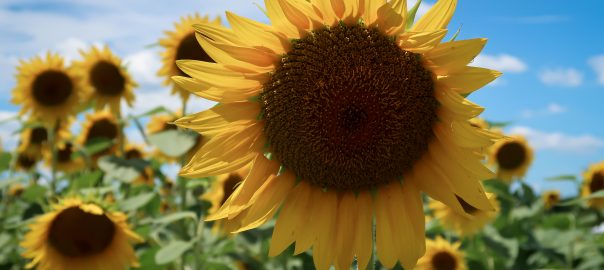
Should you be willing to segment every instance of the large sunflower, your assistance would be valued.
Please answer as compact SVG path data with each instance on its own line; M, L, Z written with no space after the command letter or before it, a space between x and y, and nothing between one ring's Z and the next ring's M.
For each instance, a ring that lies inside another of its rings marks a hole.
M12 102L22 106L20 113L23 114L30 112L32 117L41 121L51 128L59 120L64 119L75 112L84 93L79 76L74 73L72 69L66 67L61 56L48 52L44 58L37 56L29 61L21 61L17 69L17 84L13 90L13 97Z
M482 230L485 226L496 218L498 214L498 211L487 211L478 209L462 201L460 201L465 212L463 213L459 213L455 211L448 206L436 200L432 200L428 205L434 216L446 229L454 231L460 236L464 237L472 235ZM490 193L488 196L491 203L495 209L499 209L499 204L495 194Z
M276 255L295 242L295 253L299 254L312 246L316 269L327 269L333 264L338 269L347 269L356 255L360 269L366 267L372 254L372 225L375 218L377 256L385 267L391 268L399 262L407 269L412 269L424 252L424 220L420 190L460 212L464 212L462 202L482 211L493 210L480 181L494 177L474 152L493 143L494 135L471 126L468 120L479 115L484 110L463 97L495 79L501 73L491 70L467 66L482 49L487 39L441 42L457 4L456 0L440 0L414 25L407 24L415 11L407 11L406 1L310 0L266 0L266 12L273 25L266 25L226 12L232 29L206 23L196 25L197 39L204 50L216 63L200 61L176 61L180 68L192 78L180 76L173 78L177 84L197 95L221 103L209 110L179 119L175 124L201 132L210 138L180 173L185 176L202 177L232 172L252 162L250 172L211 220L221 219L241 231L258 227L280 210L272 238L269 255Z
M79 144L84 146L100 139L105 139L112 140L116 142L120 140L122 137L120 133L120 127L117 119L109 110L102 110L86 116L86 120L83 125L81 134L78 140ZM105 150L93 155L93 159L96 159L101 156L114 153L117 149L117 144L114 145Z
M491 164L497 167L497 174L498 178L509 183L516 178L520 178L525 175L533 160L533 151L524 137L520 135L514 135L498 141L490 148L489 161Z
M74 67L80 73L89 92L88 100L95 102L96 110L103 109L107 104L111 111L115 113L120 112L120 103L122 99L131 107L135 98L133 90L137 85L133 80L130 75L122 64L122 60L111 52L108 45L101 49L94 46L87 52L81 51L83 60L74 63Z
M426 253L418 262L416 270L463 270L467 269L464 257L465 257L464 253L460 249L461 243L450 243L439 236L434 240L427 239L426 244Z
M206 61L213 61L201 47L196 40L195 33L192 25L209 23L217 26L220 25L220 16L210 22L208 16L201 17L198 13L191 16L181 17L180 22L175 23L175 27L173 31L165 31L166 37L160 40L159 44L165 48L161 55L163 60L163 66L158 72L159 76L165 77L164 85L173 85L172 94L179 94L185 102L189 99L190 93L186 90L174 84L170 78L173 76L187 76L175 63L176 60L186 59Z
M123 213L108 211L94 203L85 202L78 198L68 198L53 206L53 210L39 217L29 226L30 230L26 235L20 245L26 250L23 254L24 258L33 259L26 267L31 268L35 266L41 270L78 269L123 269L129 266L138 266L138 261L130 242L143 240L130 229L126 217Z
M595 164L590 165L587 171L585 171L583 176L584 178L583 184L581 190L581 194L584 198L588 196L599 191L604 190L604 162L600 162ZM590 207L599 208L604 208L604 198L595 198L587 200L587 202Z

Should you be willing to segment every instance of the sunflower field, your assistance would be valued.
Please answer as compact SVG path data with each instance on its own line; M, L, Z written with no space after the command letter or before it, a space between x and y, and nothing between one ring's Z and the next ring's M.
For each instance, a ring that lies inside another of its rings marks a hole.
M0 148L0 270L38 269L42 270L197 269L223 270L298 269L422 269L426 270L503 269L604 269L604 162L584 163L582 174L551 175L540 182L561 183L568 189L537 189L526 176L539 155L533 141L521 132L510 132L510 122L494 121L481 116L486 109L472 100L504 73L476 60L488 41L449 24L459 6L457 0L437 0L424 9L422 1L388 0L267 0L256 5L266 18L260 21L226 11L221 18L195 10L174 20L152 46L160 52L161 68L152 70L165 92L178 100L178 105L142 94L128 62L108 43L85 46L74 59L45 47L44 52L17 60L9 98L19 113L1 120L0 126L19 139ZM131 109L143 103L160 104L141 111Z

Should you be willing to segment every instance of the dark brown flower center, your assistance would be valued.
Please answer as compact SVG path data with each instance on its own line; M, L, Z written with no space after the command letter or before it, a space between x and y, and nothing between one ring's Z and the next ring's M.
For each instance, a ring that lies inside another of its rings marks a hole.
M64 210L59 213L52 222L50 228L48 236L50 244L61 254L68 257L84 257L94 255L103 252L111 243L114 237L116 228L112 221L106 215L97 215L86 212L77 207L72 207Z
M243 181L243 177L238 173L231 173L225 181L223 185L223 193L224 195L220 203L220 206L222 206L234 191L234 190L238 183L242 182Z
M431 261L433 269L438 270L455 270L457 266L458 263L455 257L450 253L446 251L442 251L437 253L433 256Z
M41 144L47 141L48 137L47 131L45 127L43 127L39 126L41 127L36 127L31 130L30 142L33 144Z
M316 30L300 40L295 40L290 51L285 55L269 81L265 84L261 97L262 114L266 121L265 134L277 159L300 178L322 187L344 190L368 188L401 178L426 151L433 134L432 127L437 119L436 110L439 105L434 96L434 75L423 66L419 55L400 49L391 38L383 35L377 29L356 25L342 25Z
M131 149L126 151L125 156L126 159L141 159L143 158L143 154L137 149Z
M559 195L554 193L550 194L549 193L548 200L550 202L555 202L559 201Z
M593 174L592 179L589 185L590 191L593 193L604 189L604 172L597 172Z
M74 90L72 81L64 72L52 70L48 70L38 75L35 79L32 86L34 100L38 103L45 106L58 106L64 104L69 98Z
M479 211L479 210L468 203L460 197L456 195L455 194L456 198L461 205L465 213L472 215Z
M57 160L59 163L63 163L71 161L71 157L73 153L73 146L71 143L67 143L62 147L60 147L57 151Z
M90 79L93 86L96 92L102 95L109 96L116 96L122 94L126 87L126 80L119 70L121 68L114 64L106 61L100 61L94 65L90 72Z
M196 38L194 33L191 33L183 38L178 47L176 53L176 60L196 60L208 62L215 62L205 51L198 42ZM178 67L175 68L179 71L179 75L182 76L190 77L179 69Z
M17 162L19 166L20 167L26 170L27 170L31 169L36 163L38 161L34 158L28 155L24 154L19 154L17 158Z
M86 142L90 142L93 139L116 139L118 136L118 126L112 121L108 119L101 119L94 122L90 128L87 137Z
M524 146L520 143L516 142L507 142L500 147L496 154L496 159L498 164L500 168L510 170L519 168L526 160L527 156L526 150Z

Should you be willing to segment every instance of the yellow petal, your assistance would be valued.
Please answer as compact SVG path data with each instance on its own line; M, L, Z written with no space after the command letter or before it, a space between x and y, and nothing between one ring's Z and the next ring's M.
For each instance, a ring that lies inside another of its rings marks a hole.
M396 216L400 219L404 219L398 221L402 239L407 240L407 243L403 242L403 247L410 247L406 252L403 248L399 256L399 260L405 269L413 269L417 261L425 252L425 220L423 210L423 206L419 191L412 181L404 181L402 185L402 198L404 207L400 207L399 205L391 205L396 208L399 207L404 210L404 214Z
M479 38L473 39L442 43L430 51L423 55L434 65L433 71L438 75L446 75L461 70L469 64L480 52L484 47L487 41L485 38Z
M328 270L330 267L334 259L335 250L334 250L336 225L337 219L337 194L332 191L323 192L321 200L314 203L320 203L321 205L316 213L315 219L312 221L317 223L318 229L314 244L313 259L316 269L321 270Z
M393 228L390 219L391 215L395 215L397 213L390 213L390 202L395 198L391 198L396 195L396 189L392 186L400 184L398 182L383 186L379 189L375 199L376 231L376 249L377 255L380 261L385 267L389 269L394 267L398 259L398 253L400 246L399 239L393 236L399 228Z
M207 110L180 118L174 122L177 126L193 130L203 134L207 132L219 129L220 130L238 125L244 125L248 126L256 122L260 111L259 104L254 102L236 102L232 103L221 103Z
M471 67L469 66L464 68L453 74L449 74L449 75L438 78L438 82L450 87L454 90L461 94L468 94L476 90L481 88L494 80L499 77L503 73L497 71L476 67Z
M301 182L293 189L291 194L286 200L280 213L274 228L269 251L269 256L275 256L281 253L292 243L296 240L295 231L296 225L302 222L306 216L302 212L308 209L307 208L309 199L309 186L305 182Z
M404 30L405 28L405 18L398 13L394 11L392 7L388 4L387 4L380 7L377 12L377 18L376 22L380 29L388 35L397 35L399 31Z
M355 233L357 221L355 212L358 211L357 201L353 192L342 192L337 211L337 228L335 238L336 238L335 249L337 251L335 263L336 270L348 270L354 257L353 244L356 237Z
M432 8L416 22L410 30L414 32L433 31L441 29L445 29L450 21L455 11L457 4L457 0L440 0L432 6Z
M222 103L239 102L249 100L251 97L256 96L261 92L262 88L261 86L253 87L246 89L220 88L212 87L207 84L193 78L180 76L173 76L172 79L177 86L203 98Z
M264 50L252 48L248 48L218 43L209 39L198 33L196 36L198 41L206 53L216 62L221 64L234 66L255 71L259 73L264 73L272 71L274 68L274 63L276 62L277 56L272 53L268 49ZM254 56L259 57L254 60Z
M375 23L378 18L377 12L380 7L386 4L386 0L368 0L364 1L364 3L365 7L363 17L364 21L367 25L371 25Z
M191 60L177 60L176 63L181 70L198 81L207 85L220 88L225 88L237 90L256 89L262 87L261 81L263 78L254 77L253 75L248 75L225 68L222 64Z
M227 28L221 25L210 23L202 23L200 24L196 24L192 26L198 33L211 39L216 42L222 43L223 44L244 45L232 29Z
M255 46L262 46L270 49L277 54L285 54L289 49L290 43L285 36L274 31L273 27L268 25L262 24L253 20L242 17L228 11L226 11L226 16L234 32L241 40L244 43Z
M334 12L332 7L331 6L331 0L311 0L311 3L318 9L321 16L325 25L330 26L334 25L338 20L338 19Z
M465 214L463 208L455 196L455 190L452 186L452 183L445 177L440 169L435 170L428 166L427 162L427 158L424 158L417 162L410 177L414 182L414 184L432 198L446 204L458 213Z
M297 39L301 37L300 31L296 25L291 23L284 13L279 3L279 0L265 0L265 5L268 16L273 26L279 31L285 34L289 38L293 38Z
M308 205L308 216L304 218L302 223L301 221L296 227L296 241L294 255L300 254L310 248L314 242L318 234L318 231L324 229L319 227L317 221L319 212L321 207L323 207L322 200L324 195L322 189L315 187L310 187L309 197L310 197ZM303 184L303 180L300 184Z
M447 110L451 113L456 116L455 119L460 120L468 120L472 118L476 117L481 114L484 110L484 108L466 99L456 92L446 88L441 87L437 87L435 91L435 96L439 102Z
M357 199L357 205L358 207L355 212L357 222L355 230L355 236L353 246L354 252L357 258L359 269L364 269L367 267L373 252L373 208L373 200L369 191L359 192Z
M279 3L283 12L285 16L292 24L297 26L298 29L302 30L309 31L320 25L322 25L321 18L316 14L312 4L304 0L279 0Z
M443 37L446 35L447 31L446 29L437 30L428 32L406 32L400 35L399 34L398 43L401 48L408 51L416 53L424 53L432 49L439 44Z

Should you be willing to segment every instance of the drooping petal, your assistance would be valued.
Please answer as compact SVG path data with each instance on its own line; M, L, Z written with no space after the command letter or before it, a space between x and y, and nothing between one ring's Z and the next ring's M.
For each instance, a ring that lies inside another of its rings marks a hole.
M458 71L466 67L483 49L487 41L485 38L479 38L473 39L442 43L430 51L423 55L434 65L433 72L438 75L444 75Z
M445 29L438 30L427 32L406 32L402 34L398 37L398 43L401 48L408 51L416 53L424 53L431 50L438 45L447 32L446 28Z
M468 94L476 90L481 88L494 80L499 77L503 73L497 71L483 68L469 66L462 69L455 73L449 74L447 76L439 77L438 82L444 84L461 94Z
M433 31L446 28L452 17L455 11L457 4L457 0L440 0L435 4L434 4L430 10L425 14L415 23L411 29L411 31L416 32Z

